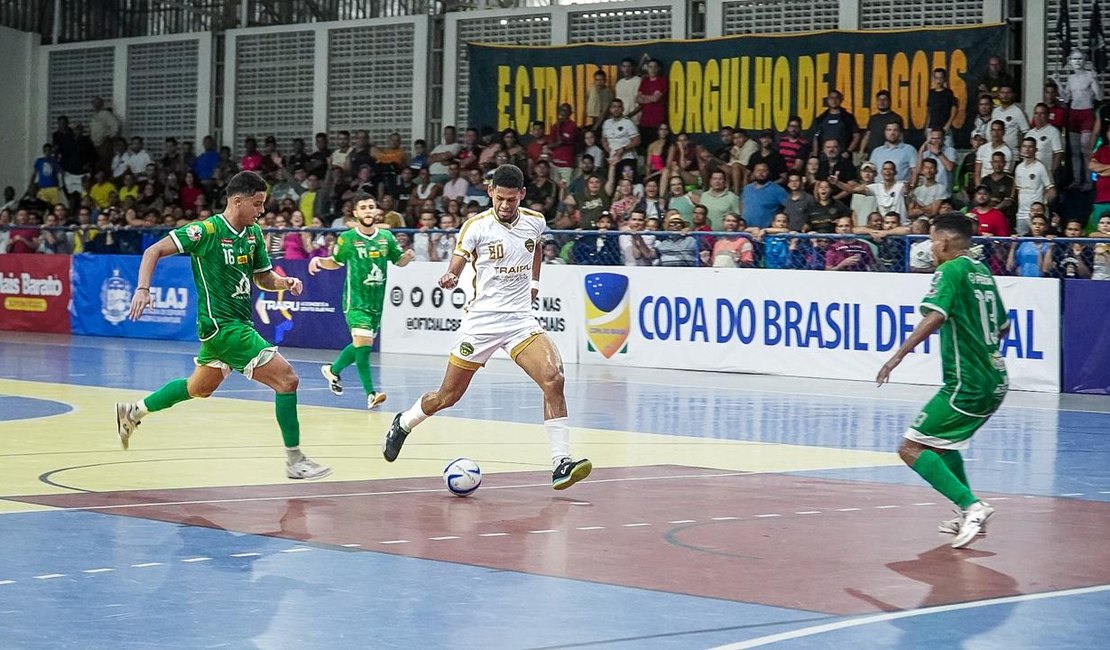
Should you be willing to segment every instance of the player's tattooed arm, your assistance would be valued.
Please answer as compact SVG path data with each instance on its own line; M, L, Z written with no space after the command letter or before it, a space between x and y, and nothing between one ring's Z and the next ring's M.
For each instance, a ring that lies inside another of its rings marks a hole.
M303 284L301 280L297 278L278 275L273 269L253 274L255 284L261 289L267 291L273 291L288 290L294 295L300 295L303 290Z

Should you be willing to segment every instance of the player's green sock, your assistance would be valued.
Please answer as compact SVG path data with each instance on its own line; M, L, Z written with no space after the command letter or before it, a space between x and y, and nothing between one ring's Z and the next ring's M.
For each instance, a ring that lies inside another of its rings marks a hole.
M338 376L345 369L356 362L356 349L353 344L348 344L339 354L330 367L332 373Z
M284 443L287 448L299 446L300 429L297 411L297 393L276 393L275 398L276 416L282 435Z
M166 409L176 404L190 399L187 386L187 379L183 378L179 378L169 382L153 393L143 399L143 403L147 411L154 412Z
M947 467L965 487L970 487L964 468L963 460L959 451L953 450L948 450L943 454L939 454Z
M978 500L950 469L940 455L930 450L924 450L920 454L912 469L928 482L932 487L961 508L965 509Z
M362 385L367 395L375 392L370 360L371 346L354 347L354 354L355 362Z

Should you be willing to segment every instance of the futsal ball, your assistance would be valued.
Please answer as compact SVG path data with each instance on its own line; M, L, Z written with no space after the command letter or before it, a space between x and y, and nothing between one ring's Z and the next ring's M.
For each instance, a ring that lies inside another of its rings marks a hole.
M472 459L461 457L450 462L443 471L443 479L448 490L453 494L460 497L465 497L477 490L481 483L482 477L480 468Z

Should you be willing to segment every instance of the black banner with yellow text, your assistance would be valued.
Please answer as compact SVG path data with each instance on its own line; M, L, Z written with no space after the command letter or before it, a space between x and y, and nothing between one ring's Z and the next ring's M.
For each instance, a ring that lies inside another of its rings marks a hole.
M661 60L668 81L667 118L673 131L696 135L716 132L721 126L784 131L790 115L800 115L805 129L824 110L823 101L831 89L839 89L862 128L867 122L876 92L890 90L893 110L903 116L909 129L924 129L932 69L945 68L961 110L954 124L958 131L970 126L975 93L989 57L1003 51L1005 27L1000 24L974 27L870 32L831 31L789 36L740 36L698 41L650 41L626 44L536 47L469 44L470 78L469 107L470 125L527 131L531 120L555 121L557 104L566 102L574 106L576 116L585 116L586 93L598 68L606 71L611 84L616 80L619 61L627 56L639 61L646 55Z

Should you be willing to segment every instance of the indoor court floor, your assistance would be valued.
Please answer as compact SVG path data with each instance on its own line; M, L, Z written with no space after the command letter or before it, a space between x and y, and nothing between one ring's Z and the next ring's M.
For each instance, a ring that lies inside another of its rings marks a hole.
M126 452L118 449L113 402L138 398L192 369L193 344L0 332L0 649L35 648L589 648L606 649L677 648L1105 648L1110 616L1110 398L1013 393L966 453L971 486L998 509L987 536L958 551L935 525L951 516L949 506L893 454L905 428L934 389L930 387L591 366L566 368L574 453L594 461L594 475L563 493L552 490L539 391L510 361L490 362L458 406L419 427L392 465L380 457L381 436L395 413L441 381L445 356L374 356L376 382L390 397L380 412L366 413L353 367L346 372L346 395L332 396L318 370L332 352L286 349L301 377L302 447L335 472L314 484L287 480L270 391L235 374L211 400L193 400L145 419ZM485 473L482 487L470 498L455 498L444 489L440 471L458 455L476 459Z

